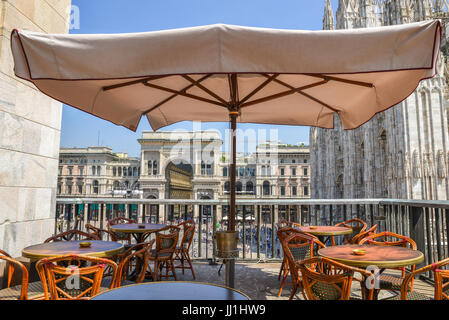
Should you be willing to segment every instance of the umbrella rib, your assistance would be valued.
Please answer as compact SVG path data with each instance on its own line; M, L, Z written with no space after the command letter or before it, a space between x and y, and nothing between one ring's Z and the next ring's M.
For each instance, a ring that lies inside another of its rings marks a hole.
M158 76L154 76L142 79L130 81L128 82L117 84L103 87L102 89L103 91L107 91L115 89L120 88L127 86L130 86L135 84L144 83L151 80L155 80L159 79L170 76L168 75L162 75Z
M328 82L324 80L316 83L301 87L297 88L291 86L283 83L283 82L276 79L273 79L273 81L279 82L285 86L287 86L290 90L285 91L269 96L264 97L259 99L248 102L241 105L241 109L242 108L257 104L272 100L296 93L302 93L301 90L303 90L317 86L327 83Z
M305 75L313 77L315 77L323 79L330 81L330 80L334 81L341 82L354 85L362 86L370 88L374 87L374 84L360 81L345 79L332 76L316 74L305 74Z
M239 102L240 105L242 105L255 94L271 82L277 77L280 75L278 74L274 74L271 76L265 81L250 93ZM265 73L264 76L267 76Z
M146 114L158 108L162 105L166 103L174 98L179 95L176 93L165 99L149 109L143 112L142 115ZM198 82L202 82L214 74L208 74L196 81ZM193 84L190 85L182 89L181 91L185 91L193 87L195 85Z
M212 100L198 96L186 93L185 91L186 89L179 91L161 86L153 84L147 82L143 84L148 87L149 87L163 91L174 93L175 95L179 95L187 97L196 100L216 105L223 107L228 108L228 106L220 102Z
M322 101L308 94L301 91L312 87L312 85L310 85L296 90L294 90L298 93L318 103L333 111L338 113L340 111L339 110L334 108ZM280 80L276 79L274 81L288 88L295 89L292 86ZM324 84L328 82L326 79L322 82L316 83L315 86Z
M210 90L201 84L197 81L193 79L189 76L187 75L183 75L184 78L189 81L195 86L199 88L214 98L218 100L224 104L228 104L228 102Z

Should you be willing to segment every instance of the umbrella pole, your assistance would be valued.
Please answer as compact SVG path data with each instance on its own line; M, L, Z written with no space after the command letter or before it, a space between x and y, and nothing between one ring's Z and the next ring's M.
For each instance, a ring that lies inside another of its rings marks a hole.
M230 171L230 213L228 225L228 231L235 231L236 200L236 123L238 112L232 111L229 113L230 117L232 144L232 157ZM226 259L226 286L233 288L235 287L235 259Z

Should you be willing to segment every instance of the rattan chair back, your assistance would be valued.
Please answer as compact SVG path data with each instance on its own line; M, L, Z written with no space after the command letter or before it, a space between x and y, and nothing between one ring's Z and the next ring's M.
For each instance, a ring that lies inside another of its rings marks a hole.
M95 235L101 240L103 240L103 236L104 234L108 234L110 238L111 241L117 241L117 240L114 233L108 230L98 228L88 223L85 226L87 232Z
M2 250L0 250L0 260L6 261L6 268L8 275L7 284L7 288L10 288L15 271L16 268L20 269L22 277L21 282L21 289L20 296L17 298L20 300L28 300L28 288L29 274L27 268L19 261L11 257L9 254Z
M353 238L363 232L367 229L367 223L364 221L360 219L355 218L350 220L345 221L335 224L335 226L339 227L343 227L352 228L353 232L350 234L344 236L344 244L349 244ZM333 245L335 245L335 240L333 240Z
M289 221L285 220L279 220L276 224L276 228L277 226L278 230L282 228L291 227L293 227L293 223Z
M122 280L131 280L132 272L138 269L142 271L136 275L135 282L139 283L143 282L147 268L150 268L150 273L152 268L148 265L147 255L150 255L149 251L156 240L151 240L149 243L145 242L133 245L133 246L117 256L119 262L117 274L114 287L120 287ZM137 269L137 264L141 263L144 265Z
M408 247L414 250L417 250L417 246L414 240L406 236L398 234L389 231L385 231L380 233L369 235L359 241L359 244L367 244L378 245L393 246Z
M350 244L359 244L361 240L367 237L376 233L378 225L376 223L375 225L368 229L363 232L361 232L355 236L351 239Z
M115 232L111 230L111 226L118 224L128 224L137 223L135 220L124 217L114 217L116 218L109 219L107 223L107 230L114 235L113 239L115 239L112 241L126 241L131 244L131 234L122 232Z
M401 300L408 300L408 297L414 295L410 290L412 286L414 278L419 275L430 271L433 272L434 278L434 300L449 300L449 258L431 264L421 268L408 274L404 279L401 286L401 291L400 296Z
M54 242L59 241L63 241L84 240L102 240L97 235L77 230L68 230L68 231L55 235L45 240L44 243Z
M353 278L355 271L359 272L367 276L371 275L366 271L345 265L323 257L313 257L298 263L298 267L302 276L302 282L306 295L309 300L349 300ZM373 290L371 288L369 296L372 299Z
M117 269L117 265L111 260L81 255L70 254L49 258L45 258L40 260L36 263L36 267L42 282L46 300L83 300L91 298L99 293L101 283L106 266L112 267L113 273L112 279L116 279ZM114 288L114 281L111 281L110 289Z

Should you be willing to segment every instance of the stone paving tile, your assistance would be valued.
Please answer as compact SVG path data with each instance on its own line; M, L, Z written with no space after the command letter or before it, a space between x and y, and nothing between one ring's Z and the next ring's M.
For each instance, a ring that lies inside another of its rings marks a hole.
M280 282L278 279L278 275L281 263L241 263L237 262L235 268L235 288L249 296L253 300L288 300L291 290L291 286L285 284L282 294L278 297ZM196 277L196 281L225 285L225 266L222 267L220 274L218 272L222 263L215 265L211 265L206 262L194 262L194 268ZM419 280L415 280L415 289L431 296L433 295L433 287L429 284ZM193 281L191 270L185 270L184 276L181 269L176 269L178 280L185 281ZM360 299L361 295L359 282L354 281L351 294L351 299ZM396 295L388 290L380 290L379 299L389 299ZM297 292L294 299L304 299L301 293ZM397 272L388 270L388 274ZM291 281L289 277L287 281Z

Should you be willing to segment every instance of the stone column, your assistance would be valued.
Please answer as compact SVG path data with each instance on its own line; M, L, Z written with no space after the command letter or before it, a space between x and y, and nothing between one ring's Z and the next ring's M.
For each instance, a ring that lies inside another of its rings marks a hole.
M50 1L55 4L50 6L49 1L21 1L5 0L0 2L0 35L1 39L0 66L0 164L0 243L0 247L14 257L20 256L23 248L29 245L42 242L51 235L55 229L55 215L62 104L42 94L31 84L15 77L13 70L13 60L10 48L10 35L13 28L20 28L39 32L54 33L68 33L68 24L66 10L70 4L70 0Z

